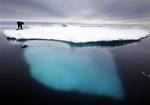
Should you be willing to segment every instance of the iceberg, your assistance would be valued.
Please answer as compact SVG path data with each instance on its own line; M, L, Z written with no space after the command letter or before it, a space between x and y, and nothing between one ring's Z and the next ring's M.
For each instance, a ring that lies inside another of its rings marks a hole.
M60 91L69 92L73 91L89 95L104 96L109 97L121 100L124 99L124 93L121 80L120 80L118 72L117 66L114 59L112 54L108 50L103 48L89 47L71 49L68 44L52 41L28 41L24 44L31 46L24 49L24 54L25 58L29 65L31 71L30 72L32 77L40 83L50 88Z
M4 34L9 38L22 39L35 39L56 40L69 42L78 43L94 42L103 41L112 41L123 40L121 41L130 40L138 40L145 37L149 35L149 31L147 30L142 29L138 28L137 29L133 28L120 28L102 27L87 27L71 26L67 27L55 26L56 27L48 26L33 26L28 29L20 30L4 30Z

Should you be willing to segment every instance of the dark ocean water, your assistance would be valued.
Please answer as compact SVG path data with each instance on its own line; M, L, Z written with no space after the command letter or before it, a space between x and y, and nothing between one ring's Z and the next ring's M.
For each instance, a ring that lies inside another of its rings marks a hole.
M65 43L61 42L49 41L30 41L24 42L30 46L25 49L22 49L19 44L15 44L12 42L6 40L1 32L0 41L0 104L3 105L54 105L58 104L65 105L135 105L149 105L150 103L150 65L150 38L143 39L142 41L122 46L115 47L87 46L77 47L73 48ZM48 67L49 65L45 65L45 61L48 57L51 58L49 62L55 62L60 66L62 62L58 55L63 56L65 53L66 64L71 61L72 63L68 65L75 64L74 68L79 68L78 72L73 72L69 78L74 79L73 83L78 83L72 88L75 88L75 91L66 91L65 89L71 88L67 84L67 88L58 89L64 85L68 79L64 79L66 73L61 73L63 85L59 83L54 75L59 73L57 66L54 71L44 70L45 74L42 74L42 71L38 69L44 67ZM89 94L87 89L91 89L90 92L102 92L103 90L98 90L102 87L100 86L104 87L104 92L103 95L95 94ZM93 71L95 72L86 73L85 69L85 75L81 68L85 68L89 64L88 68L94 68ZM107 65L115 65L115 69L113 66L113 70L109 72ZM76 64L74 63L79 59L84 66L80 66L80 64ZM94 79L95 81L95 86L87 82ZM48 55L44 52L52 52L51 56L45 57ZM104 63L104 72L99 65ZM45 59L38 61L40 58L35 56L43 55L40 57ZM76 81L78 76L83 76L84 76L84 79L80 78ZM53 83L48 83L52 79L56 81ZM73 58L71 55L75 56L74 60L69 60ZM85 58L89 62L84 63ZM53 60L52 57L59 57ZM98 81L100 81L100 85L97 85ZM79 92L85 89L85 92ZM100 59L107 60L104 62ZM48 73L52 73L49 77ZM76 77L72 77L74 73ZM112 85L110 82L107 81L112 81ZM37 65L35 62L37 59ZM38 72L35 72L37 68ZM115 86L117 87L113 87L115 82ZM97 74L99 73L102 74L102 75ZM81 80L83 82L78 82ZM40 49L38 52L38 48ZM56 70L57 72L54 74ZM50 77L54 76L53 78ZM52 85L57 84L59 85Z
M131 45L124 46L117 48L112 48L111 50L115 57L116 61L118 64L119 71L122 81L123 79L124 89L125 87L127 97L126 98L126 102L130 104L133 103L131 104L149 105L150 103L149 101L150 97L150 74L150 38L148 37L149 38L145 39L138 43Z

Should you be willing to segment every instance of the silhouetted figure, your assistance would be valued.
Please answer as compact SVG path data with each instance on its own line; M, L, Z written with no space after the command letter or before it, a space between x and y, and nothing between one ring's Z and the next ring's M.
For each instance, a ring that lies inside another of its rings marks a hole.
M22 25L24 25L24 22L20 21L17 21L17 26L18 26L17 30L22 30L23 29Z

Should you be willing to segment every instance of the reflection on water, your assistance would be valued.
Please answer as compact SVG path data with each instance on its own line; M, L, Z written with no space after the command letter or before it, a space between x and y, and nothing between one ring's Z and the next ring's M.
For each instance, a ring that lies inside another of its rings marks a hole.
M102 96L106 96L118 99L122 99L124 97L124 93L121 84L121 82L118 76L117 69L115 62L111 53L107 50L103 48L98 47L91 47L77 48L73 49L71 48L66 44L58 42L48 41L29 41L25 42L29 47L23 50L27 61L31 69L31 75L38 81L44 85L50 88L52 88L61 91L77 91L86 94L90 94Z

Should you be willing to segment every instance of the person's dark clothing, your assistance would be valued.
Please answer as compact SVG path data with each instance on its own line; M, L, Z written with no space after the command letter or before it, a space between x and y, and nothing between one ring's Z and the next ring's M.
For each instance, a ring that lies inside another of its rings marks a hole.
M22 25L24 25L24 22L19 21L17 22L18 30L20 29L23 29Z

